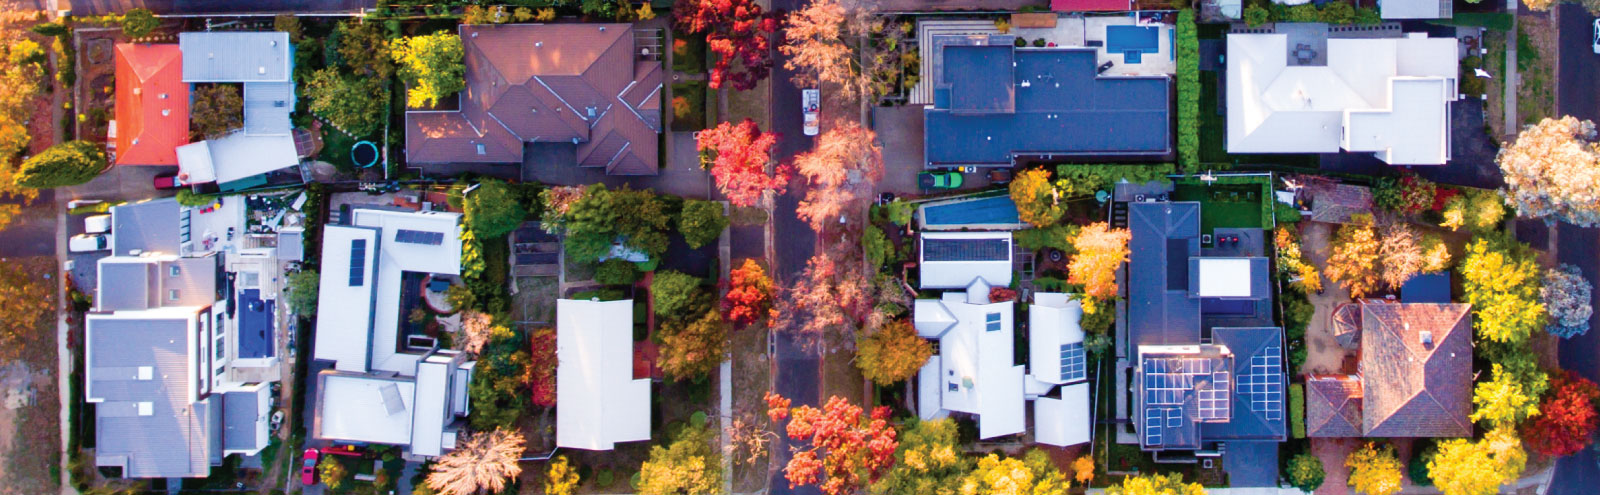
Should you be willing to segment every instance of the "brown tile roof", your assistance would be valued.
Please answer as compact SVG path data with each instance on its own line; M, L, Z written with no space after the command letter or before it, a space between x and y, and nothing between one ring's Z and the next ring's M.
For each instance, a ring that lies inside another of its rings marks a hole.
M581 166L604 167L613 174L656 174L661 120L660 91L664 74L659 61L635 61L633 29L631 24L512 24L504 25L467 25L459 28L465 49L466 88L460 95L460 114L452 123L441 117L408 118L407 161L423 163L456 162L510 163L522 161L522 147L503 145L505 141L532 142L571 142L577 145L577 159ZM510 152L478 154L475 146L489 139ZM431 125L427 132L416 127Z
M1469 315L1470 304L1412 304L1367 304L1363 306L1360 371L1365 385L1363 431L1367 437L1465 437L1473 433L1470 421L1472 377ZM1424 333L1430 334L1431 345L1423 342Z
M1362 437L1362 416L1363 386L1359 377L1344 375L1314 375L1307 377L1305 385L1306 389L1305 402L1306 434L1311 437Z

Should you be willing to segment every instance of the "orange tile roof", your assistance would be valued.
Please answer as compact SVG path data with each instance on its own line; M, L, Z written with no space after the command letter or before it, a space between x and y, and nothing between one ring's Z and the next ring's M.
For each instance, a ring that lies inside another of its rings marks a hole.
M123 44L116 45L115 68L116 93L115 116L117 124L116 165L177 165L176 147L189 143L190 94L188 85L182 81L181 52L177 44Z

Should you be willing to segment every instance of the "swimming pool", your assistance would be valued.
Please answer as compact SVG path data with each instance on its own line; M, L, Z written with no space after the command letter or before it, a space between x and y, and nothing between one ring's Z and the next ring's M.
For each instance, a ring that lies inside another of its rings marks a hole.
M241 359L270 358L275 355L275 349L273 320L275 300L262 300L259 289L245 289L239 292L239 305L237 309L239 346L238 355Z
M919 217L923 228L931 230L988 229L995 230L1006 230L1023 228L1016 205L1007 194L980 198L964 198L928 204L919 208Z

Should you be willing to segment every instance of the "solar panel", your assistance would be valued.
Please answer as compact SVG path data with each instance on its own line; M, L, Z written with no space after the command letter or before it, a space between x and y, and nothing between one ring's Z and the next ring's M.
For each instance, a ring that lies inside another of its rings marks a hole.
M1086 371L1085 350L1082 343L1073 343L1061 346L1061 378L1065 381L1071 381L1082 380L1086 378Z
M1267 346L1250 358L1249 373L1239 378L1240 392L1249 396L1250 408L1267 420L1274 421L1283 420L1283 399L1282 352L1280 346Z
M357 239L352 241L351 248L350 262L349 285L353 287L364 285L364 279L366 264L366 247L367 243L365 239Z
M442 232L419 231L404 229L400 229L396 232L395 241L403 243L430 245L441 245L444 237Z
M1166 417L1166 426L1169 428L1177 428L1182 425L1183 419L1182 410L1177 408L1167 408L1163 410Z
M955 239L923 238L923 261L1005 261L1010 259L1011 248L1009 239Z
M1161 427L1162 421L1162 417L1158 414L1159 410L1153 409L1146 411L1145 426L1145 441L1146 445L1162 445L1162 432Z

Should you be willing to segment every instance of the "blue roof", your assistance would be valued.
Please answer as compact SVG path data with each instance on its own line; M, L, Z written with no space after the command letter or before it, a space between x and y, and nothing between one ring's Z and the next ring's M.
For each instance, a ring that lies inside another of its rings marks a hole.
M935 105L925 110L925 165L930 168L963 165L1010 166L1014 155L1108 156L1113 155L1164 156L1172 150L1169 111L1170 83L1168 77L1096 77L1096 52L1086 49L1050 48L1016 49L1009 44L1010 36L973 43L1005 43L1000 45L945 44L942 65L934 70L940 76Z
M1413 277L1402 285L1400 293L1400 300L1405 303L1451 303L1451 280L1448 272L1429 274L1420 274Z
M240 358L267 358L275 355L273 320L275 300L261 300L259 289L243 289L240 293L237 311L238 322L239 350L238 354Z
M1213 342L1228 347L1234 356L1233 363L1234 388L1231 420L1225 423L1207 423L1202 426L1202 435L1207 441L1228 440L1284 440L1287 411L1287 376L1283 358L1283 331L1279 328L1271 327L1249 328L1219 328L1212 329Z
M1223 468L1228 474L1228 482L1231 487L1278 487L1279 446L1277 442L1257 441L1246 441L1244 442L1230 442L1223 458Z
M1200 204L1193 202L1129 203L1131 237L1127 311L1130 339L1134 345L1198 345L1200 338L1200 299L1188 297L1187 258L1200 255ZM1182 260L1173 267L1173 260Z

